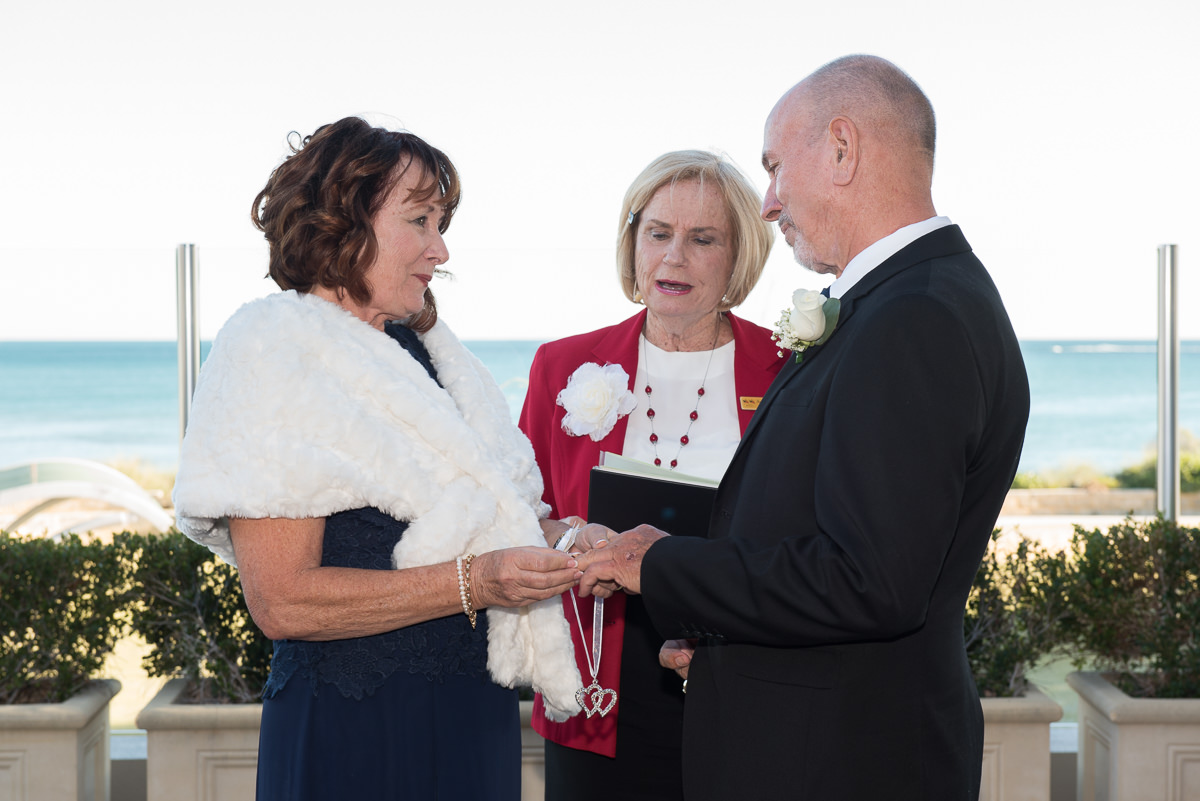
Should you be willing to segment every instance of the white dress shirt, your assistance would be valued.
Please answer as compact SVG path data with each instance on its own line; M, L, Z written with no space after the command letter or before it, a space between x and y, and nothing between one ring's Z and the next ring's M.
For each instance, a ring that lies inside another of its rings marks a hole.
M951 224L950 218L943 216L936 216L926 220L903 227L868 246L852 259L840 275L830 286L830 298L840 298L872 270L903 248L917 239L933 231Z

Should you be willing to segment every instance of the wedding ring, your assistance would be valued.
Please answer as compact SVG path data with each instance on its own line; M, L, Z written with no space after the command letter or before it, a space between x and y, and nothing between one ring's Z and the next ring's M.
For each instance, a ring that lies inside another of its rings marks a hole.
M683 694L687 694L687 687L688 681L685 677L683 680L682 686L682 690Z

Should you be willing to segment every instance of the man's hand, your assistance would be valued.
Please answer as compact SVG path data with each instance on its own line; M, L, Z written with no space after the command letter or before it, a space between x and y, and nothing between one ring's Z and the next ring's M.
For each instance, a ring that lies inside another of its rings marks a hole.
M660 649L659 658L660 665L665 668L676 672L680 678L686 681L690 664L694 655L697 640L691 639L677 639L666 641Z
M669 535L652 526L644 524L636 528L611 537L605 546L585 553L578 558L579 569L585 573L579 584L579 595L583 597L590 594L600 597L608 597L616 590L622 589L629 594L639 594L641 586L641 564L645 553L654 542Z

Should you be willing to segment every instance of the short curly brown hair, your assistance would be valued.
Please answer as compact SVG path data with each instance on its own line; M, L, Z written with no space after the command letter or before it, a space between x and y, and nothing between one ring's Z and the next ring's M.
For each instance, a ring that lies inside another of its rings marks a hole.
M444 212L437 226L440 233L446 232L461 197L458 173L446 155L414 134L374 127L359 117L349 117L323 126L292 146L292 154L273 171L266 185L255 197L251 214L254 225L263 232L269 244L269 275L282 289L308 292L318 286L345 293L362 305L370 301L372 291L364 275L375 259L378 247L372 221L401 177L416 164L425 176L407 200L421 202L437 196ZM432 291L426 288L424 309L405 323L416 331L427 331L438 319Z

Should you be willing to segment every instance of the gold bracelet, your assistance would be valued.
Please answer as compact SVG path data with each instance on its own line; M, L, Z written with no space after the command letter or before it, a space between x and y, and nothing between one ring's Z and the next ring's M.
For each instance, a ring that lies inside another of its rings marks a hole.
M460 599L464 613L469 620L473 631L476 627L477 619L477 613L473 606L470 591L470 574L471 564L476 555L468 554L464 557L457 557L456 562Z

